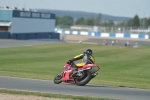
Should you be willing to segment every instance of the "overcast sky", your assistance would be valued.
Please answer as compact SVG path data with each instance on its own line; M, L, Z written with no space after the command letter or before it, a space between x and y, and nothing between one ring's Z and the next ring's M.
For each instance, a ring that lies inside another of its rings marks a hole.
M0 6L20 7L21 9L22 7L34 9L38 8L43 9L50 9L63 10L67 10L80 11L93 12L105 14L116 16L130 17L134 17L137 13L138 14L140 18L146 17L150 17L150 0L0 0Z

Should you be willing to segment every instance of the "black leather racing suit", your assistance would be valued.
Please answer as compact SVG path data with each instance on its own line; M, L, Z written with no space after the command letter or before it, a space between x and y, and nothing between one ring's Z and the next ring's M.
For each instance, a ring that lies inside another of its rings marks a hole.
M73 62L77 60L83 59L83 63L86 64L91 64L95 63L95 60L93 56L85 52L76 56L72 59L70 60ZM77 71L77 67L75 63L72 64L74 65L72 65L75 71L76 69Z

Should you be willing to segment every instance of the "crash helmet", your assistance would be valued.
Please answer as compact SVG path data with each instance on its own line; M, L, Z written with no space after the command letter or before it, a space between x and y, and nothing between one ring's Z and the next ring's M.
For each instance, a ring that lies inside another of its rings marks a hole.
M91 49L87 49L86 52L87 54L92 55L93 53Z

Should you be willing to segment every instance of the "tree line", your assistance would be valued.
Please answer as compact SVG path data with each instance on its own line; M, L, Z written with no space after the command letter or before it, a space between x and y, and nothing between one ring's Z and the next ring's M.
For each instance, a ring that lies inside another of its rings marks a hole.
M65 26L69 27L73 25L80 25L95 26L110 27L115 27L113 26L122 27L126 27L141 28L146 28L150 26L150 17L148 18L144 18L140 19L138 15L136 15L132 18L130 20L116 23L112 20L104 21L101 19L102 15L101 14L97 14L99 15L95 18L96 17L86 18L81 17L77 19L72 18L74 17L68 16L64 16L62 17L56 16L56 26Z

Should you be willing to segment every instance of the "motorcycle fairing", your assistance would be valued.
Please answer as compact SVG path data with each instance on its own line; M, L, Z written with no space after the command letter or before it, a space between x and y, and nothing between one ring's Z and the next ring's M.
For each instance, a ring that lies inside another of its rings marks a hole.
M62 82L73 81L74 83L74 79L70 77L70 72L71 74L72 70L67 70L69 71L65 71L62 78Z
M100 68L98 65L94 64L86 64L81 68L79 68L79 70L84 69L89 69L90 72L93 73L97 72Z

